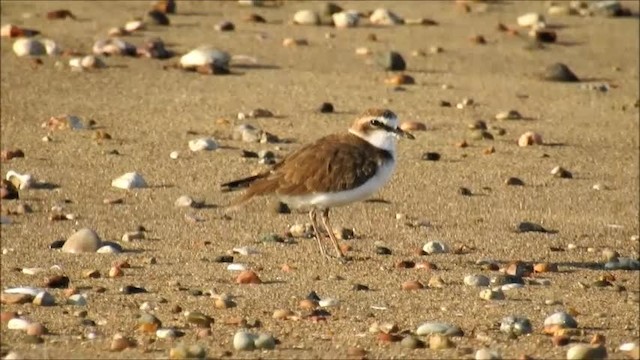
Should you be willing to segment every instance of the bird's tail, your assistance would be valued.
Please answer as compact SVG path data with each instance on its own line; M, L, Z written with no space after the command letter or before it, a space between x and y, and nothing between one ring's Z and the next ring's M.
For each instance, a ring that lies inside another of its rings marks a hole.
M235 191L241 189L249 187L254 181L262 177L262 174L256 175L240 179L228 182L220 185L222 191L225 192Z
M227 207L230 208L235 208L245 202L256 196L264 195L275 192L278 183L272 179L266 179L264 173L228 182L221 185L222 191L227 192L233 191L245 188L247 188L244 194L233 200Z

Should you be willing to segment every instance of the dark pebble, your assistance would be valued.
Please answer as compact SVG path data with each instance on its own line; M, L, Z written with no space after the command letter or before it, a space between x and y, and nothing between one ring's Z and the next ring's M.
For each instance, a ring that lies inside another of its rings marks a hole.
M535 36L536 40L537 40L544 43L552 43L556 42L557 38L557 35L555 31L549 30L539 30L535 32Z
M313 301L319 302L321 300L317 293L315 291L311 291L306 297L306 299Z
M568 66L562 63L554 63L546 68L544 74L544 79L551 81L564 82L580 82L579 78L570 70Z
M505 181L506 185L513 186L523 186L525 185L523 181L521 179L514 177L510 177Z
M204 293L200 290L196 290L198 289L194 290L190 290L189 293L190 295L195 296L202 296L203 294Z
M241 158L259 158L259 156L257 152L250 151L246 150L242 150Z
M452 106L450 102L448 101L441 100L439 103L439 106L442 107L450 107Z
M458 193L463 196L472 196L473 194L470 189L469 189L465 187L461 187L458 189Z
M541 225L529 222L522 222L518 224L517 228L517 232L523 233L528 232L536 232L549 233L553 233L557 231L548 230L541 226Z
M388 51L380 54L376 57L376 63L385 70L392 71L404 71L406 68L406 63L403 57L398 53L394 51Z
M376 254L381 255L391 255L392 253L392 252L389 248L381 246L377 246L375 249Z
M282 236L275 234L267 234L261 237L261 242L266 243L280 243L284 242L284 238Z
M523 278L518 276L510 275L498 275L493 278L492 277L491 283L494 285L519 284L523 284L525 283Z
M92 327L96 326L96 322L90 319L82 319L80 322L81 325L84 326L88 327Z
M148 16L154 24L166 26L170 24L170 21L166 14L160 11L156 10L152 10L148 12Z
M214 258L214 262L219 263L231 263L234 261L234 257L229 255L220 255L222 256L217 256Z
M65 241L66 240L54 240L49 246L50 249L60 249L64 245Z
M35 335L25 335L25 336L23 339L25 343L30 344L40 344L44 342L44 340L41 336Z
M226 21L222 21L222 22L216 25L215 26L215 30L223 32L228 31L233 31L235 30L235 26L232 22Z
M145 293L148 291L147 290L141 287L138 287L130 285L126 285L120 289L120 292L123 294L132 294Z
M323 9L322 13L327 16L331 16L336 13L342 12L343 8L336 4L331 2L328 2L323 5Z
M371 289L367 286L362 284L354 284L352 290L355 291L368 291Z
M425 152L421 157L422 160L429 161L436 161L440 160L441 156L439 153L435 152Z
M53 276L46 279L45 282L44 286L48 288L67 288L69 284L70 279L66 276L58 275L54 276Z
M323 102L318 110L322 113L333 113L334 111L334 105L328 102Z
M310 315L310 316L325 317L331 316L331 313L324 309L314 309Z

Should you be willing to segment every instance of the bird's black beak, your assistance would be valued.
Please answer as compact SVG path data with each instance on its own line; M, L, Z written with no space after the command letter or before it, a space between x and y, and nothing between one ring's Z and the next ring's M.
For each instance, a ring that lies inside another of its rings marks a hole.
M403 137L408 139L413 140L415 139L414 135L401 129L401 128L398 127L393 130L393 132L399 137Z

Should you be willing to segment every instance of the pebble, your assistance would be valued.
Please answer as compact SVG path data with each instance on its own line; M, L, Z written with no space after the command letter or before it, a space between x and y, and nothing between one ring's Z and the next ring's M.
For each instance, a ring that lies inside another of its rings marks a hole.
M383 8L377 8L369 17L370 23L377 25L384 25L388 26L393 25L400 25L404 23L403 19L394 13L387 9Z
M322 113L333 113L334 111L334 106L332 103L328 102L323 102L319 108L319 112Z
M391 255L392 253L391 249L388 248L384 246L376 246L375 249L375 253L378 255Z
M237 332L236 332L233 338L233 346L235 350L242 351L250 351L255 349L255 335L242 330Z
M44 287L51 288L67 288L69 284L69 279L67 276L59 275L55 275L45 279L44 286Z
M439 350L451 348L455 347L455 345L448 336L446 336L439 334L434 334L429 337L429 348L435 350Z
M122 253L123 249L119 244L115 243L105 243L95 252L102 254L117 254Z
M507 111L502 111L495 115L495 119L498 120L519 120L523 118L521 114L518 111L514 110L511 110Z
M219 147L216 141L212 138L208 137L209 138L201 138L189 141L188 144L190 150L194 152L201 151L209 151L217 149Z
M301 10L296 12L293 16L293 23L299 25L319 25L321 21L319 14L317 12L310 10Z
M406 281L402 283L401 288L404 290L415 290L422 289L425 287L424 286L421 282L414 280L409 280L411 281Z
M25 190L31 188L36 182L32 174L20 174L13 170L9 170L6 174L6 178L13 186L13 187L21 190Z
M564 178L568 179L573 178L572 173L562 167L558 166L557 166L553 168L550 173L554 176L560 178Z
M547 327L555 326L559 326L563 328L578 328L578 323L572 316L566 312L560 311L562 312L557 312L547 317L544 322L544 326Z
M93 55L100 55L109 56L113 55L130 56L137 56L137 47L119 38L111 38L104 40L99 40L95 42L92 48Z
M360 17L358 12L353 10L343 11L331 15L333 23L336 28L347 28L359 26L358 25Z
M214 26L214 30L222 32L233 31L235 30L235 26L232 22L228 21L222 21Z
M375 57L376 63L383 69L389 71L404 71L406 68L406 63L403 57L398 52L392 51L386 51L379 54Z
M448 253L449 251L449 247L445 244L439 241L430 241L423 246L423 251L427 254L435 254Z
M41 289L30 287L18 287L16 288L11 288L5 289L3 294L22 294L29 295L32 297L34 297L41 292Z
M408 335L401 340L400 345L405 348L409 349L413 349L422 348L425 346L423 342L415 337L411 335Z
M131 231L133 232L128 232L123 235L121 239L121 241L126 242L130 242L136 240L140 240L145 239L145 233L142 231Z
M587 359L592 360L607 359L607 351L605 346L599 345L596 346L592 345L581 344L577 344L569 348L566 356L567 360L585 360Z
M464 335L464 332L457 326L446 323L436 322L426 322L420 325L419 325L416 331L416 335L422 336L436 334L446 335L447 336L460 337Z
M245 270L238 275L236 279L236 283L239 284L261 284L262 282L261 280L255 272L250 270Z
M261 349L270 350L275 348L276 346L276 340L272 335L268 334L260 333L254 340L254 344L257 349ZM235 345L235 340L234 343Z
M482 290L479 294L480 299L491 301L492 300L505 300L505 296L503 291L499 288L497 289L486 289Z
M521 147L525 147L533 145L542 145L543 141L542 137L539 133L528 131L521 135L518 140L518 145Z
M87 304L86 295L84 294L76 294L69 296L67 299L67 304L77 306L86 306Z
M148 291L144 288L131 285L127 285L122 287L121 287L119 291L123 294L134 294L145 293Z
M124 350L134 345L132 341L131 341L126 337L121 334L117 333L118 334L115 334L110 344L110 351L115 352L119 352Z
M533 332L532 326L529 320L526 318L515 316L509 316L502 319L500 327L500 331L506 334L511 335L519 336L531 333Z
M289 38L291 37L283 39L282 45L285 47L305 46L309 45L309 41L303 38Z
M509 186L523 186L526 184L520 179L515 177L511 177L506 180L505 179L505 184Z
M12 47L15 54L20 57L27 56L41 56L46 54L47 50L44 44L40 41L35 39L25 38L20 38L15 41Z
M143 188L147 187L147 184L143 177L139 173L135 172L129 172L115 179L111 182L111 186L121 189L126 189Z
M516 231L520 233L533 232L549 233L553 231L551 231L546 229L542 226L538 224L530 222L520 222L517 227Z
M435 152L426 152L422 154L421 159L427 161L439 161L441 157L441 156L439 153Z
M10 311L2 311L0 314L0 322L2 323L6 323L10 320L18 317L18 314L14 312Z
M579 78L574 74L568 66L562 63L555 63L545 68L543 78L548 81L567 82L580 82Z
M501 355L495 350L492 350L487 348L484 348L477 350L475 354L475 360L498 360L502 359Z
M321 307L335 307L339 305L340 304L339 300L331 298L324 298L319 301L318 304Z
M482 287L489 286L490 284L490 279L487 277L483 275L469 275L465 277L463 281L465 285L471 286Z
M55 297L49 293L45 291L41 291L41 292L37 294L33 300L33 304L40 306L51 306L55 305L56 301L55 302Z
M3 304L23 304L32 302L34 298L34 295L28 294L14 294L3 292L0 298L0 302Z

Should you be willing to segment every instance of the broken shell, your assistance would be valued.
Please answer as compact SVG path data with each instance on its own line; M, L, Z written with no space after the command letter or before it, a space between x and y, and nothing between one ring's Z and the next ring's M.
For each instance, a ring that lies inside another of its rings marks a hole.
M519 26L524 27L529 27L537 25L545 22L544 16L538 13L535 13L531 12L533 13L528 13L520 16L517 18L517 22Z
M335 28L342 28L357 27L360 17L358 12L353 10L347 10L349 11L344 11L332 14L332 17Z
M378 8L370 15L369 20L372 24L379 25L399 25L404 23L403 19L394 13L387 9L383 8Z
M58 116L53 116L46 122L42 124L42 128L48 128L52 130L61 130L70 129L75 130L84 129L85 127L82 121L78 116L65 114Z
M98 55L113 55L132 56L136 56L137 52L137 48L133 45L119 38L111 38L106 40L99 40L95 42L92 48L93 54Z
M144 30L145 28L145 24L143 21L137 20L133 20L135 21L130 21L125 24L123 29L127 32L134 32L140 30Z
M0 27L0 37L7 37L11 38L22 37L31 37L40 34L40 32L36 30L26 29L10 24Z
M371 54L371 50L369 48L365 47L358 47L357 49L356 47L355 53L358 55L367 55Z
M231 57L228 53L209 46L200 46L181 57L180 64L183 69L194 70L200 66L210 66L214 69L228 71L229 64Z
M539 145L543 144L542 136L540 134L533 132L527 132L523 134L522 134L518 140L518 144L520 147L524 147L534 145Z
M250 270L246 270L239 274L236 279L236 283L239 284L261 284L262 282L261 280L256 273Z
M6 179L10 182L17 188L21 190L28 189L32 187L36 182L34 178L31 174L20 174L12 170L9 170L6 175Z
M44 44L37 40L33 39L22 38L15 41L12 48L15 54L20 57L25 56L41 56L47 53L47 49L45 48Z
M319 14L314 11L310 10L300 10L294 14L293 19L293 23L297 25L320 25L320 18Z
M517 120L522 119L522 116L518 111L514 110L511 110L507 111L503 111L496 114L495 118L498 120Z
M289 38L285 38L283 41L283 46L287 47L296 46L304 46L308 45L308 41L305 39L299 39Z
M83 69L92 69L103 68L107 65L98 57L91 55L80 58L74 58L70 59L69 63L70 67L74 68Z
M206 150L209 151L214 150L218 148L218 145L214 139L210 138L202 138L198 139L189 141L188 145L190 150L194 152Z
M53 56L58 55L62 53L62 49L61 48L57 43L52 40L48 39L42 39L40 41L45 48L46 52L49 56Z
M142 176L136 172L131 172L123 175L113 180L111 184L114 187L122 189L142 188L147 187L146 182Z
M385 83L388 84L397 86L398 85L415 84L415 82L414 78L408 75L402 74L397 74L385 79Z

